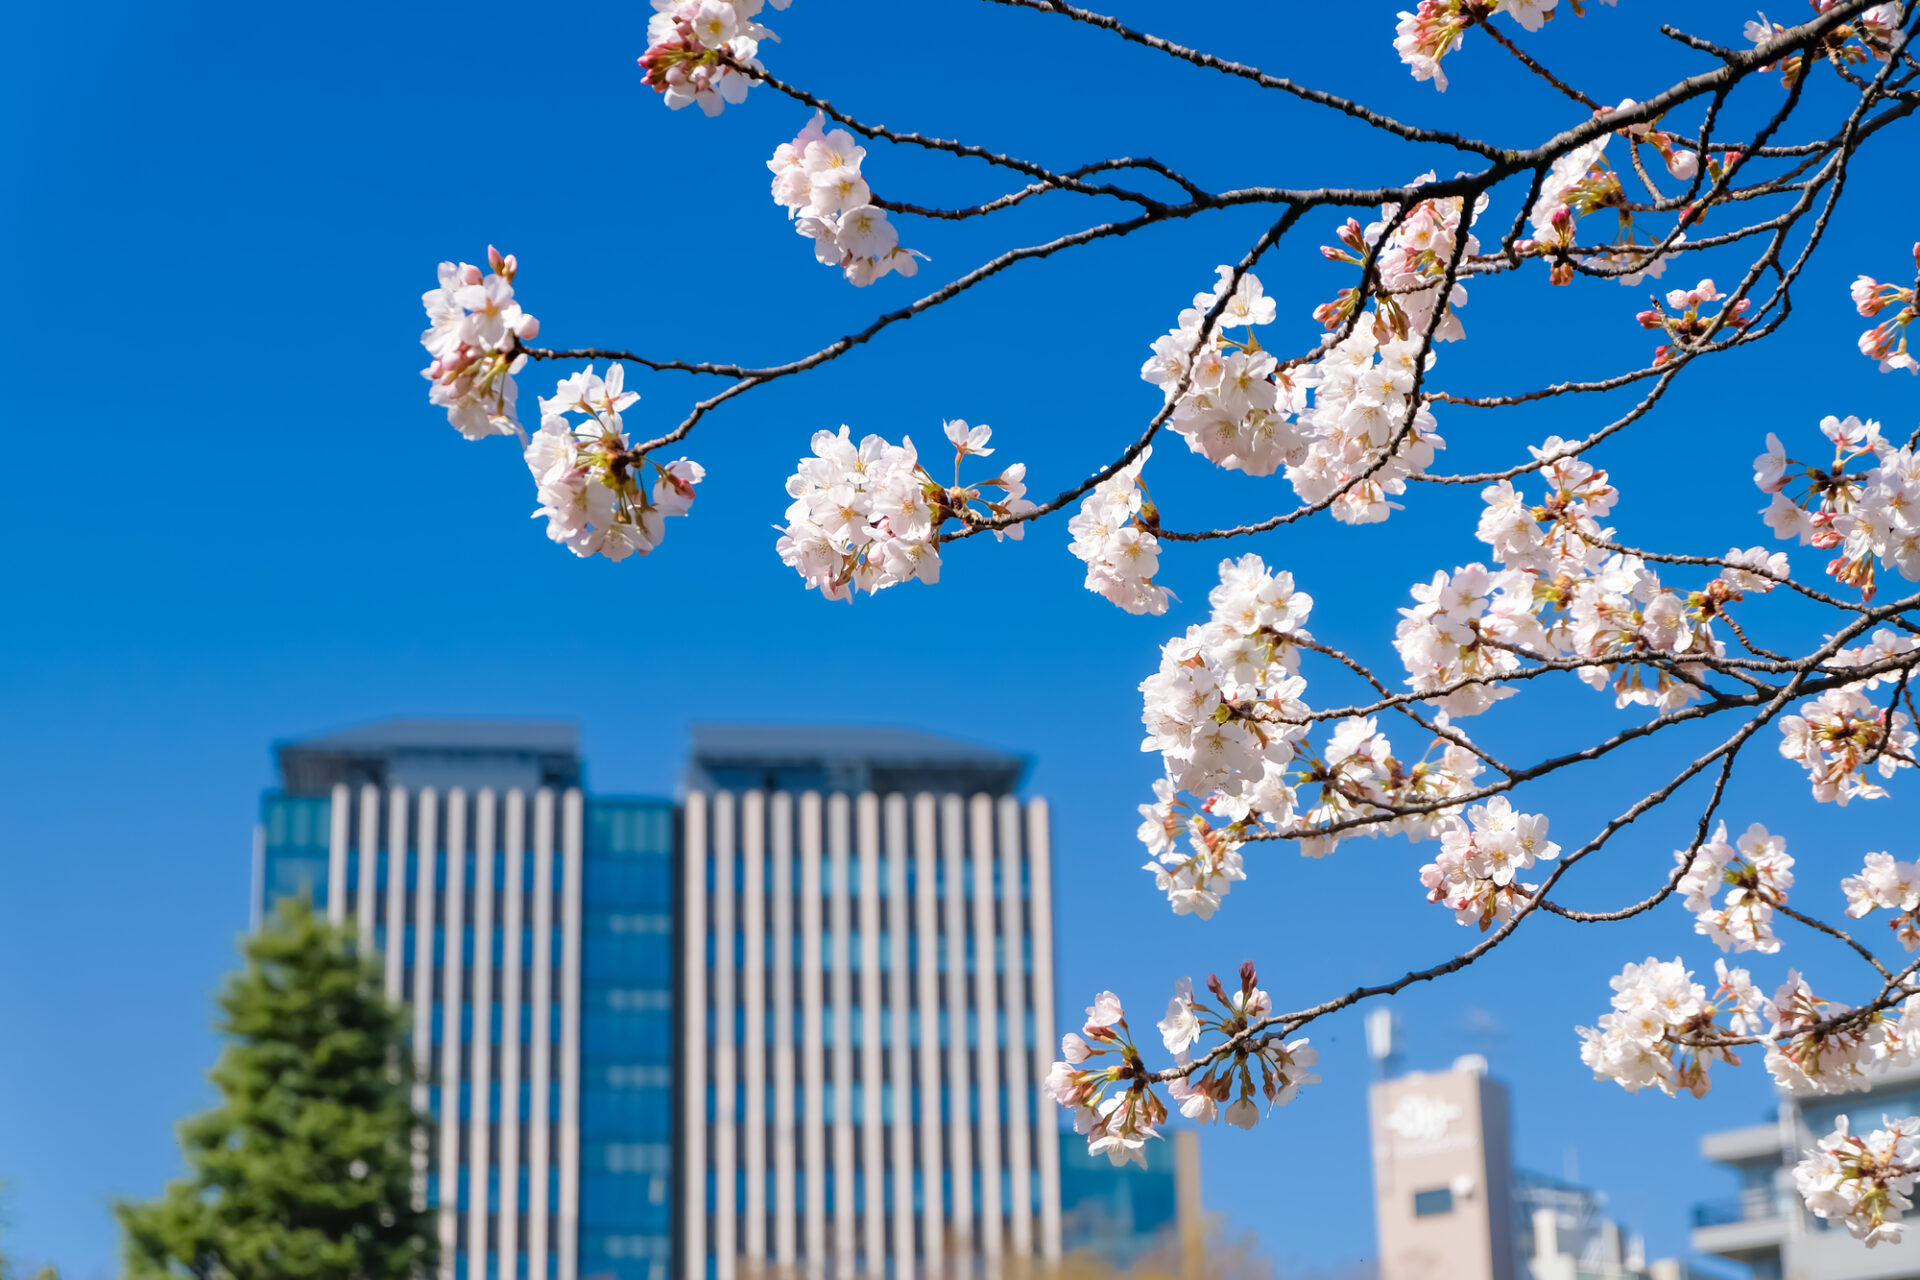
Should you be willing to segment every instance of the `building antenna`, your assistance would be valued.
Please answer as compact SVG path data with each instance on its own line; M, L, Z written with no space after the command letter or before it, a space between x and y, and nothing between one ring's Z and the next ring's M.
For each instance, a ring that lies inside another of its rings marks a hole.
M1402 1062L1403 1048L1399 1015L1389 1006L1383 1005L1372 1010L1365 1017L1364 1028L1369 1056L1375 1063L1378 1079L1391 1079L1399 1070Z

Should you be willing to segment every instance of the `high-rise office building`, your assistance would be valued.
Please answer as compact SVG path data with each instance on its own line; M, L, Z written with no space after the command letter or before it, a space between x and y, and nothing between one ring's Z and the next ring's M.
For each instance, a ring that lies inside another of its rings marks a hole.
M256 918L282 896L304 893L380 958L389 994L411 1006L420 1106L436 1120L420 1157L417 1196L439 1217L443 1280L706 1280L791 1269L797 1277L990 1277L1089 1243L1108 1257L1134 1257L1170 1232L1171 1180L1091 1162L1040 1090L1054 1048L1049 826L1045 801L1017 799L1024 759L925 734L885 729L695 727L681 801L587 796L575 731L570 724L397 720L278 746L283 786L265 797L251 889ZM1197 1156L1183 1143L1181 1212L1197 1222Z
M418 1106L437 1120L420 1159L415 1195L438 1214L444 1280L668 1280L672 1263L672 974L674 806L665 800L585 799L574 727L565 724L394 721L279 747L283 789L266 797L254 876L256 913L286 894L307 892L335 923L351 926L383 964L387 994L410 1005Z
M696 732L688 783L748 789L689 790L685 798L683 1070L692 1087L683 1096L683 1239L688 1275L724 1280L781 1270L813 1277L996 1276L1026 1260L1059 1258L1061 1236L1058 1119L1038 1094L1053 1044L1050 836L1045 801L1015 798L1023 760L916 734L769 729Z

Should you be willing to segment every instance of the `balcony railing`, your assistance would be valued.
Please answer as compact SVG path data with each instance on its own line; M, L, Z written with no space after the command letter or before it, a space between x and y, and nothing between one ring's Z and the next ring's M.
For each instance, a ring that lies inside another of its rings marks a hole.
M1692 1221L1695 1228L1725 1225L1739 1222L1772 1220L1782 1216L1779 1196L1773 1188L1767 1187L1746 1188L1737 1196L1700 1203L1693 1206Z

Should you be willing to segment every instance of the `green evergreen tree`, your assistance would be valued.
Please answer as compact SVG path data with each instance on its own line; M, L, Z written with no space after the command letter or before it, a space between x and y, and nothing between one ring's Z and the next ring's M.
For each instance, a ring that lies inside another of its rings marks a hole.
M222 1030L231 1040L211 1075L224 1103L181 1124L180 1140L190 1172L156 1201L116 1205L130 1280L191 1277L201 1280L403 1280L433 1267L438 1244L428 1214L411 1207L412 1146L423 1119L412 1110L410 1058L402 1046L407 1011L382 997L378 967L358 954L349 935L318 918L305 900L286 900L267 927L243 944L246 966L221 992Z

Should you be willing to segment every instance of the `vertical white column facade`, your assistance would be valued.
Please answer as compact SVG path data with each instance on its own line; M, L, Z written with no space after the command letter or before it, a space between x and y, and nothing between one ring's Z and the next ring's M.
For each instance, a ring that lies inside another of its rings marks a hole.
M706 989L707 897L707 797L698 792L688 795L684 811L683 912L683 949L682 1021L683 1043L682 1097L683 1155L682 1238L688 1261L683 1270L689 1276L704 1277L707 1246L706 1146L707 1052L709 1025Z
M440 999L443 1023L438 1069L440 1088L440 1124L438 1162L438 1231L441 1251L440 1273L444 1280L455 1280L457 1265L458 1213L461 1172L461 1052L465 1005L464 946L465 937L467 809L465 791L455 786L447 794L445 903L443 908L445 937L441 967L442 985Z
M735 1114L737 1067L735 1024L735 987L736 905L734 875L736 844L734 795L722 792L713 798L713 870L712 913L714 946L711 967L713 988L714 1066L713 1165L714 1169L713 1236L717 1280L734 1280L738 1246L736 1189L737 1145Z
M1035 1036L1030 1057L1036 1081L1044 1080L1053 1060L1055 1045L1049 812L1045 798L1036 798L1028 804L1026 816L1030 894L1029 901L1033 962L1032 982ZM1037 1098L1036 1146L1039 1155L1042 1258L1049 1263L1058 1262L1062 1254L1060 1149L1051 1122L1051 1100Z
M473 1010L469 1086L471 1095L468 1144L468 1203L465 1248L470 1258L483 1258L487 1252L488 1224L493 1205L491 1194L492 1076L494 892L497 825L496 797L491 789L482 788L476 797L474 864L472 907L473 929L472 1000Z
M940 997L941 943L937 897L938 869L935 798L922 792L913 801L915 877L914 914L918 961L916 973L919 1057L920 1160L914 1174L920 1189L922 1221L920 1252L923 1273L931 1280L941 1280L947 1253L941 1103L941 1040L943 1023Z
M972 1077L969 1058L968 941L966 898L968 891L964 838L964 806L959 795L947 795L940 804L940 879L943 890L943 934L946 948L947 1078L942 1100L947 1117L949 1162L943 1176L949 1185L951 1203L946 1249L957 1262L957 1275L972 1276L976 1236L974 1231Z
M347 904L347 879L350 789L343 783L332 787L329 810L330 823L326 915L330 924L339 926L345 923Z
M686 1016L689 1094L683 1118L684 1276L744 1280L757 1276L963 1280L1028 1274L1031 1261L1059 1256L1059 1174L1055 1114L1038 1097L1052 1032L1051 926L1044 810L1002 796L747 793L688 796L685 920Z
M436 895L439 808L437 791L424 787L417 795L418 832L416 836L411 996L412 1020L412 1044L415 1074L413 1093L414 1109L422 1113L429 1111L433 1017L433 982L437 902ZM426 1208L427 1145L417 1142L414 1159L414 1195L416 1208Z
M523 984L525 941L525 856L526 808L524 792L515 787L506 797L506 828L502 925L502 1022L501 1039L500 1200L498 1238L501 1280L520 1280L520 1226L522 1211L521 1082L522 1042L525 1031Z
M979 1220L981 1249L989 1280L998 1280L1003 1249L1004 1207L1001 1186L1002 1159L999 1010L996 958L1000 950L995 929L995 866L991 799L976 794L969 805L969 829L973 876L972 901L975 946L974 981L978 1115L976 1119L977 1161L980 1172Z
M562 871L561 894L561 1009L559 1129L557 1149L557 1280L578 1280L578 1253L580 1202L580 1092L584 836L584 803L578 788L563 793L561 819Z
M531 918L530 995L527 1140L528 1198L526 1220L527 1280L549 1280L552 1050L552 928L553 912L554 796L550 789L542 788L535 792L533 837L534 853Z
M381 791L376 785L368 784L362 787L359 794L358 859L358 889L356 897L356 919L361 948L369 954L374 950L376 938L376 893L379 859L379 824Z
M741 1055L745 1105L740 1119L745 1190L741 1208L744 1219L743 1255L751 1276L767 1259L767 1211L766 1006L765 841L766 829L764 796L758 791L746 793L741 802L741 926L744 939L741 979L744 1016Z
M797 1161L794 1002L794 858L792 797L785 793L774 793L770 806L772 875L771 880L773 1019L772 1046L774 1105L773 1136L775 1187L773 1215L775 1263L782 1272L791 1272L798 1259L796 1172Z
M850 805L845 794L832 794L827 799L827 850L829 874L830 985L831 1068L832 1146L833 1257L835 1274L842 1280L853 1280L856 1274L855 1208L855 1149L853 1125L852 976L850 873Z
M892 1234L888 1274L904 1278L915 1274L915 1239L913 1154L915 1089L910 1060L911 977L909 972L912 905L907 892L908 868L912 860L907 834L907 803L904 795L888 795L884 808L885 883L882 887L888 931L886 1003L890 1043L886 1074L892 1112L884 1117L891 1143L887 1156L888 1191L892 1198Z
M1005 1087L1008 1107L1006 1142L1011 1197L1008 1205L1011 1251L1015 1257L1033 1257L1032 1107L1029 1086L1026 1035L1026 976L1024 971L1025 939L1020 812L1017 800L1005 796L996 804L998 859L1002 884L1000 933L1005 959L1001 988L1004 1027Z
M821 799L817 793L807 792L800 799L802 987L803 995L803 1117L805 1152L804 1213L806 1274L809 1280L821 1280L828 1252L825 1221L826 1177L824 1022L823 1001L822 856L823 848Z
M408 857L407 815L409 808L407 791L395 786L388 793L388 821L386 909L385 914L384 988L387 999L397 1002L403 999L405 903Z
M436 1225L443 1252L437 1280L488 1274L496 1280L579 1280L582 964L585 802L579 791L539 792L530 807L523 793L418 790L368 786L335 788L329 846L329 917L355 927L366 952L382 943L382 984L389 995L410 1005L415 1102L435 1120L415 1141L415 1202L428 1208L429 1173L437 1177Z
M855 1187L862 1192L863 1227L858 1269L860 1275L885 1275L885 1135L883 1127L884 1098L881 991L881 941L879 864L880 854L879 807L875 796L866 793L857 799L859 882L859 1006L861 1015L860 1044L860 1171Z

